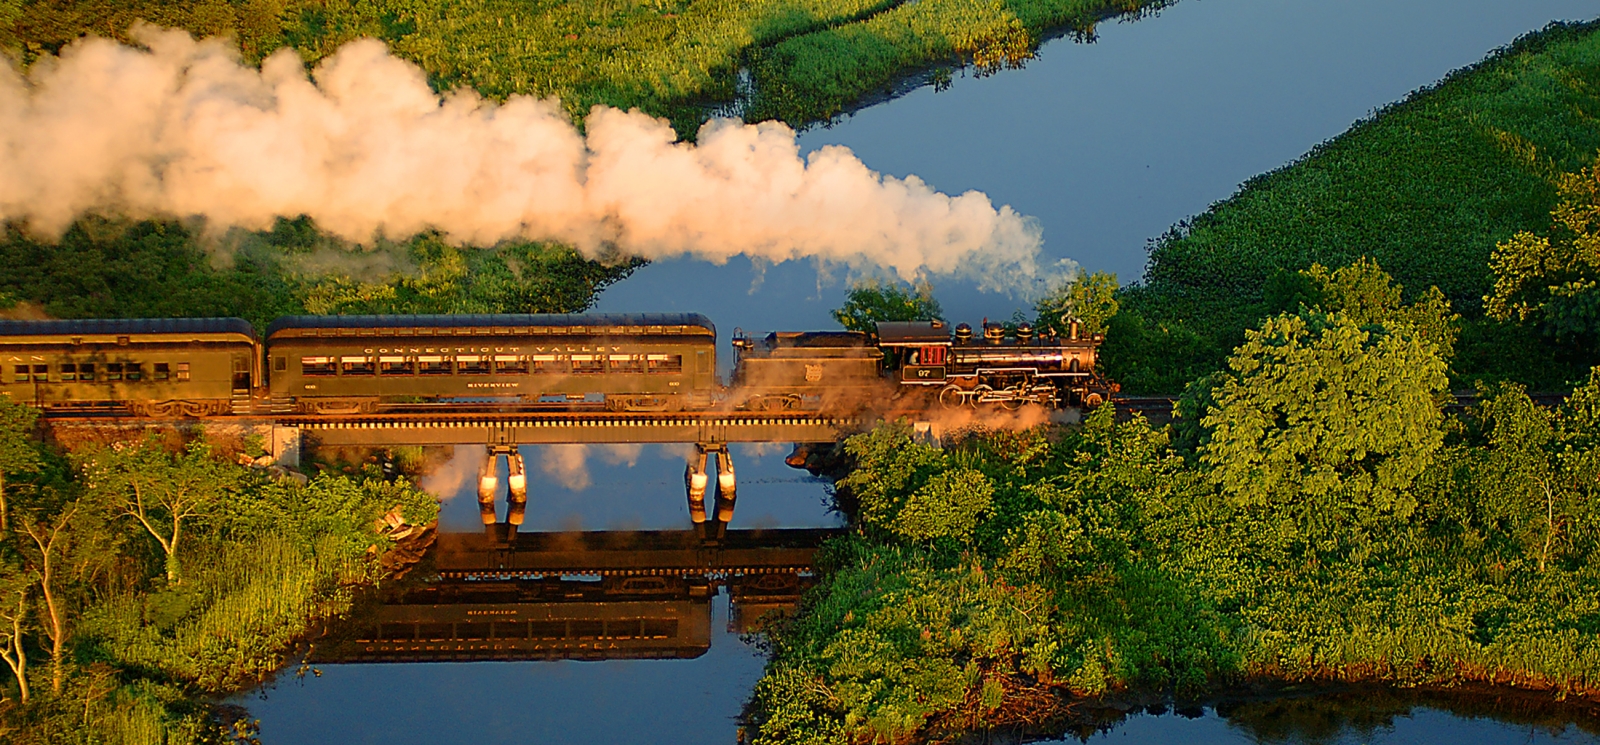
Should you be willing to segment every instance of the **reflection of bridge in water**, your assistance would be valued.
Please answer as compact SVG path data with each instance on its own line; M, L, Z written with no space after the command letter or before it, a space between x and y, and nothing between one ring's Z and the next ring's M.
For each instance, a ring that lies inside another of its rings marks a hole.
M741 633L758 629L762 619L792 610L804 589L812 583L811 565L818 544L841 531L817 529L727 531L720 541L707 544L696 531L609 532L513 534L441 534L428 558L438 579L389 592L378 605L359 612L344 629L318 644L311 658L317 662L407 662L493 660L691 658L707 652L712 638L712 598L725 587L730 599L730 630Z

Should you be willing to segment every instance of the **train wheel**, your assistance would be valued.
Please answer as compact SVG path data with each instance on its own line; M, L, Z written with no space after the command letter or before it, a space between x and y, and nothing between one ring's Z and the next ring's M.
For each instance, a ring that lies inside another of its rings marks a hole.
M967 397L963 395L964 391L961 387L951 384L942 389L938 395L938 399L941 406L947 409L957 408L967 401Z
M1013 397L1004 399L998 402L1003 409L1010 411L1016 411L1023 407L1027 402L1026 400L1013 394Z
M973 394L968 400L971 404L975 408L984 403L992 403L995 401L994 397L994 389L990 386L980 384L974 388Z
M1091 392L1084 397L1084 404L1088 407L1098 407L1104 403L1104 397L1098 392Z

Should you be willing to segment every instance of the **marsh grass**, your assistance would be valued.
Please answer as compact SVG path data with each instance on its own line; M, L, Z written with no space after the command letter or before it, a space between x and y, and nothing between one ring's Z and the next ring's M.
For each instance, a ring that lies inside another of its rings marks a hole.
M1283 168L1250 179L1232 196L1153 242L1142 285L1123 292L1122 315L1114 321L1104 352L1112 376L1132 392L1177 393L1189 381L1218 368L1222 360L1263 317L1286 310L1285 278L1315 263L1341 267L1363 256L1373 258L1405 288L1408 299L1437 286L1467 319L1453 373L1468 388L1474 380L1519 380L1544 390L1573 386L1597 358L1544 340L1534 330L1482 320L1482 299L1493 282L1487 259L1495 245L1518 231L1544 231L1557 198L1556 178L1589 165L1600 146L1600 22L1555 25L1531 34L1378 112Z

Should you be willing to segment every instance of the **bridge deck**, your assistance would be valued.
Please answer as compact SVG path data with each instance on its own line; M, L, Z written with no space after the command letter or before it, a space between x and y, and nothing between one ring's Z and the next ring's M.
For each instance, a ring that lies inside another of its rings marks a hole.
M276 420L279 425L297 427L325 445L433 445L475 443L512 444L617 444L695 442L704 443L741 442L828 442L863 426L863 420L814 414L686 413L660 414L615 413L519 413L452 414L388 414L330 417L283 417Z

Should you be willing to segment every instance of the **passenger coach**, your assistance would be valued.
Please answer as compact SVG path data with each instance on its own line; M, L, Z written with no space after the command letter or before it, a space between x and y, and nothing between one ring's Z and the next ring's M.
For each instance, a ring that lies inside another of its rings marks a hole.
M276 320L267 331L270 389L275 410L308 413L354 413L477 402L536 407L542 405L603 407L615 411L664 411L709 407L717 390L714 325L700 314L521 315L299 316Z
M123 411L141 416L208 416L251 412L252 390L260 383L258 346L250 323L239 318L205 318L197 319L127 319L0 321L0 396L14 402L31 404L52 413Z

